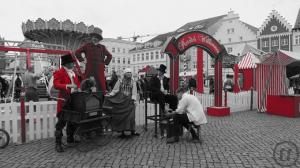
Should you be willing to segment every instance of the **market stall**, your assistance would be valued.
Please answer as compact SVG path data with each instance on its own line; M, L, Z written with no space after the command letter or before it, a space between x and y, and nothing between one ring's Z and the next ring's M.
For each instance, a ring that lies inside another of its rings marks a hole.
M295 67L300 66L300 53L277 50L279 51L266 55L266 59L259 64L257 64L257 68L255 70L256 81L255 82L256 89L258 93L258 111L262 112L266 112L270 114L274 114L289 117L296 117L299 115L299 111L300 95L295 94L291 95L288 94L289 82L287 74L287 70L291 66Z
M254 87L255 74L255 70L257 66L258 63L260 63L260 60L253 53L247 52L243 57L241 61L239 61L238 66L238 82L242 91L247 91Z

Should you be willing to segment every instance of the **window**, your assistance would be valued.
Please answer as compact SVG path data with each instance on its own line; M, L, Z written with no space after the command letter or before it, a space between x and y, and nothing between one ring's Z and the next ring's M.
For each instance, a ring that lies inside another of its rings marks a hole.
M278 40L272 40L272 46L278 46Z
M112 58L112 63L115 63L115 57Z
M268 41L263 41L263 47L268 47Z
M164 59L164 54L161 54L161 59Z
M115 48L113 46L112 51L113 52L115 52Z
M231 42L231 38L228 38L228 41Z
M156 59L159 59L159 53L160 52L156 51Z
M144 53L142 53L142 57L141 60L144 61Z
M137 61L140 61L140 56L141 55L137 54Z
M117 58L117 63L120 63L120 58Z
M281 44L282 46L287 45L288 45L288 39L282 39Z
M130 64L130 58L128 58L128 64Z
M243 41L243 37L241 35L240 37L240 41Z
M133 62L135 62L136 58L134 54L133 55Z
M125 58L123 58L123 64L127 63L126 62Z
M234 28L229 28L231 29L227 29L227 34L233 34L234 32Z
M123 49L123 53L125 53L125 49Z
M228 53L231 53L232 51L232 47L228 47L227 49Z
M300 35L296 35L298 36L295 36L295 45L299 45L300 43Z
M152 51L151 54L150 52L151 60L155 59L154 58L154 53Z
M149 53L146 53L146 60L149 60Z
M119 54L120 52L120 48L117 48L118 52Z

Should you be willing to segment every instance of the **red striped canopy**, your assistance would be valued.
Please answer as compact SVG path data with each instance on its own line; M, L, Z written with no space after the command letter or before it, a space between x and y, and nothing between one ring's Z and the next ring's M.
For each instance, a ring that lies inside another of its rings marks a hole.
M252 69L257 67L257 63L260 63L259 59L253 54L249 52L246 53L246 54L238 64L238 68L241 69Z
M275 64L277 65L281 65L285 66L297 61L300 61L300 53L296 52L291 52L282 50L278 50L278 51L274 53L268 54L268 56L262 63L262 64L269 65Z

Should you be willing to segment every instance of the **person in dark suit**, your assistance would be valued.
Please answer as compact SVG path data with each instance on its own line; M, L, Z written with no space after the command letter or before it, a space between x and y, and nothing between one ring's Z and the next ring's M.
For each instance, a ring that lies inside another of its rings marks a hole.
M166 73L166 68L168 68L164 65L162 63L158 69L157 68L158 74L158 75L151 78L149 83L150 87L150 93L151 91L150 98L153 102L154 101L158 102L163 113L165 113L165 103L168 103L170 108L170 109L175 110L177 107L178 100L176 96L174 95L169 94L169 78L163 75Z
M59 97L57 101L57 116L58 120L55 127L56 127L55 136L56 137L55 142L56 143L55 150L58 152L62 152L64 151L62 147L62 137L63 135L62 130L65 126L67 123L67 130L66 128L67 136L67 143L71 143L75 142L73 137L75 129L76 128L74 124L69 122L66 122L63 117L62 112L62 107L66 106L70 97L71 93L77 91L78 88L80 88L80 82L77 75L73 72L74 62L73 57L69 54L68 54L61 57L61 61L62 67L53 73L54 79L53 84L55 89L59 90L59 94L58 95Z

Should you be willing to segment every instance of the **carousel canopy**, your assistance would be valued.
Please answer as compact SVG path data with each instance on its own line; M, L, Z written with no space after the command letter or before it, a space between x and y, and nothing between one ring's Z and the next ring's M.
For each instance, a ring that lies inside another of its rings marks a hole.
M278 50L277 52L269 54L269 56L261 63L263 64L270 65L274 64L286 66L295 62L300 61L300 53L298 52L293 52L281 50Z
M258 63L260 63L260 60L253 54L249 52L247 52L240 62L238 64L238 68L241 69L249 69L256 68Z

